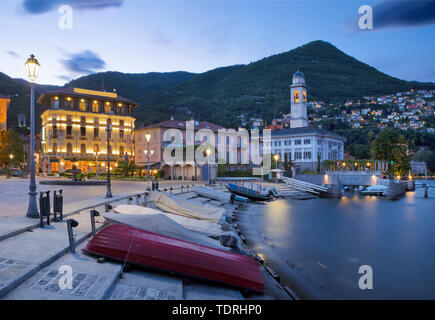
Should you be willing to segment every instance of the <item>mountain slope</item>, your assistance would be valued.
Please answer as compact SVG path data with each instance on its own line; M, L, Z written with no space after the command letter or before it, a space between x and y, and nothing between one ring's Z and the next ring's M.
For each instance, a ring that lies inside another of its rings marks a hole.
M257 115L269 120L275 115L290 112L289 89L292 79L292 74L298 69L304 72L308 89L308 99L329 102L342 102L350 98L359 98L365 95L387 94L412 88L435 88L435 84L429 83L407 82L384 74L344 53L329 43L322 41L315 41L290 51L263 59L251 64L217 69L198 75L191 80L168 90L166 94L159 93L148 96L141 100L141 106L137 111L138 118L147 121L146 114L150 110L158 112L165 111L177 116L187 118L193 115L202 120L218 121L220 123L234 126L238 125L237 114L246 113L250 116Z
M18 122L18 114L26 114L26 120L28 127L30 124L30 87L28 82L22 79L14 79L0 72L0 94L6 96L10 96L11 102L8 111L8 128L12 128L16 126ZM58 86L46 85L35 85L35 96L36 98L43 93L50 90L54 90ZM40 113L40 108L37 104L35 107L35 118L39 117ZM38 130L40 126L40 122L36 120L36 126Z
M103 84L107 91L117 90L120 95L137 102L140 106L135 110L139 125L153 123L168 119L171 115L179 119L192 119L212 121L230 127L236 127L241 124L238 115L257 116L269 121L275 116L290 111L289 87L292 80L292 74L298 69L304 72L308 89L308 99L329 102L343 102L348 99L357 99L367 95L388 94L411 89L435 89L435 84L404 81L384 74L346 54L327 42L321 41L314 41L290 51L268 57L250 64L223 67L199 74L180 72L136 74L126 74L118 72L107 72L89 75L72 81L65 86L101 90ZM8 124L13 126L17 123L16 118L19 113L29 114L28 100L29 88L28 83L21 79L13 79L0 72L0 95L13 95L8 114ZM37 85L36 96L57 87ZM40 111L37 105L37 117Z

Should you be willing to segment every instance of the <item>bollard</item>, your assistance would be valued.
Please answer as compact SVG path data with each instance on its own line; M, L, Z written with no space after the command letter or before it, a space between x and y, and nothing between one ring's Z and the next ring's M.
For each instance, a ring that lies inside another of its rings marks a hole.
M106 204L105 207L105 212L110 212L113 208L110 204Z
M73 228L77 227L79 223L76 220L72 219L68 219L67 222L67 226L68 234L70 249L71 253L75 254L75 242Z
M130 197L128 197L127 202L128 205L130 205L132 200L134 200Z
M139 194L137 195L136 196L136 205L139 205L139 200L141 197L141 195Z
M44 226L44 217L48 218L47 219L46 225L50 225L50 200L49 195L50 191L42 191L44 192L40 192L40 200L39 198L40 206L40 227L43 228ZM44 197L44 193L46 194Z
M95 217L97 217L101 215L95 210L91 210L90 213L91 222L92 234L94 237L96 234Z
M170 195L172 195L173 187L170 187Z
M53 210L54 220L55 222L64 220L63 219L63 190L59 190L59 194L58 195L56 191L54 191L53 200ZM57 218L57 214L59 214L59 219Z
M428 198L428 193L429 189L428 185L425 184L424 187L424 198Z

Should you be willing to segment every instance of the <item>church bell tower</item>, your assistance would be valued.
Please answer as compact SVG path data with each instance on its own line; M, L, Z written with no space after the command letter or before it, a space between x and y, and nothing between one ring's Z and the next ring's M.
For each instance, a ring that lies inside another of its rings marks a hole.
M290 127L293 128L308 127L307 106L307 87L306 89L304 74L298 70L293 76L293 82L291 86L291 112Z

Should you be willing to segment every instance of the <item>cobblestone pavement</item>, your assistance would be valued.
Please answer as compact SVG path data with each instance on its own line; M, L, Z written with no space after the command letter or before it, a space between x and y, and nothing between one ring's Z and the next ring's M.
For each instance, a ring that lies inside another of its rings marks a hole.
M0 218L4 217L19 216L23 216L27 213L29 179L14 178L8 179L0 178ZM52 191L62 189L64 190L64 204L73 203L79 201L105 196L106 192L106 186L61 186L39 185L39 182L37 185L37 191ZM139 190L146 190L147 182L112 181L112 193L114 196L131 192L135 192ZM166 181L161 182L162 187L170 182L171 185L186 184L189 182L175 181L172 182Z

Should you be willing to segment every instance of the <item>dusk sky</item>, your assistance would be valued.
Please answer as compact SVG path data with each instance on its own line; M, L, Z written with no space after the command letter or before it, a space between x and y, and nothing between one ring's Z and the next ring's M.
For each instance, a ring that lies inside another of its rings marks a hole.
M396 1L392 2L374 1L269 1L200 0L194 1L171 0L0 0L0 38L2 45L0 51L0 71L12 77L26 78L24 64L30 54L35 54L42 66L38 83L62 85L71 79L94 72L107 71L117 71L135 73L178 71L201 72L223 66L249 63L268 56L290 50L314 40L328 41L346 53L388 74L402 79L435 82L435 1ZM358 30L358 8L364 4L372 4L374 12L374 29L369 31ZM62 15L57 11L62 4L70 4L73 8L73 30L61 30L57 23Z

